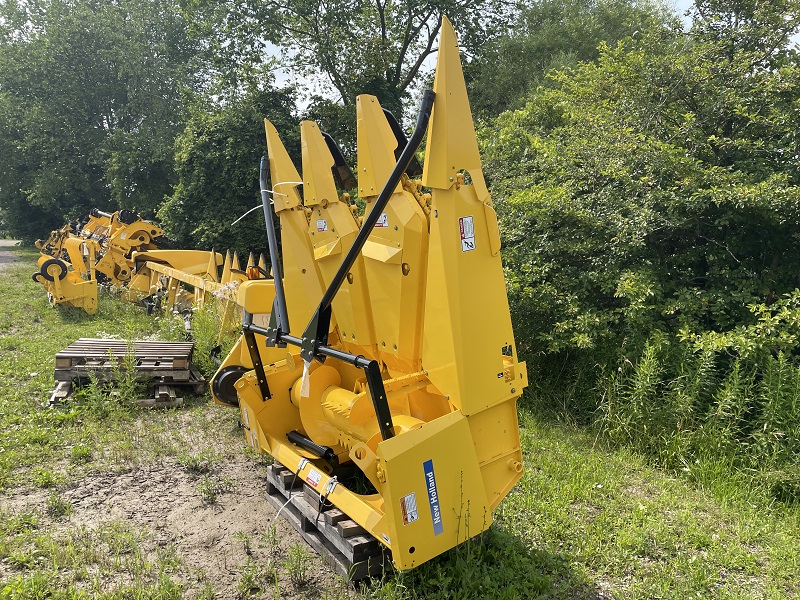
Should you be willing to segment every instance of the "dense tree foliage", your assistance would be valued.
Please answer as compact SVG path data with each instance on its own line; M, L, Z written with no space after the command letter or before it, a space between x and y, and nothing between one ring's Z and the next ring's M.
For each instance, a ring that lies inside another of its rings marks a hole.
M798 284L800 193L795 155L798 118L795 108L800 96L800 61L788 43L799 22L785 18L779 31L771 20L755 14L749 24L718 34L727 12L700 19L687 37L678 27L657 26L613 47L603 47L598 61L554 74L555 87L538 89L524 109L504 114L484 136L494 188L505 204L504 228L514 297L529 329L541 332L538 342L544 350L590 347L612 337L616 345L628 325L645 338L651 330L677 331L683 328L724 331L748 319L748 303L772 301ZM760 42L773 40L767 51Z
M797 160L798 103L800 99L800 57L790 41L800 25L800 3L723 2L699 1L689 34L676 24L655 25L613 46L602 46L597 60L551 74L552 84L533 93L523 109L506 113L482 132L492 185L500 206L510 295L521 346L543 374L558 373L558 385L581 374L586 387L570 399L584 415L600 416L608 432L678 466L723 443L734 454L748 453L747 468L792 464L800 451L795 441L800 416L792 386L798 380L797 327L800 317L795 291L800 283L800 184Z
M163 204L158 213L158 221L185 247L229 249L244 253L251 250L262 251L266 248L263 213L257 210L237 224L232 225L242 214L260 202L258 183L259 159L265 152L263 118L269 118L280 131L285 144L299 165L299 126L293 117L294 97L292 92L263 89L249 92L222 107L204 106L195 107L185 129L176 142L176 166L178 181L173 193Z
M473 110L482 116L494 116L506 110L523 106L526 97L540 85L547 84L546 75L551 70L593 60L598 56L598 48L603 41L612 45L642 29L648 28L656 22L667 22L675 17L657 1L633 2L629 0L542 0L521 6L506 35L496 36L483 46L466 68Z
M30 240L61 224L65 217L95 206L106 208L126 207L152 215L174 182L172 141L182 127L183 95L198 87L197 49L187 34L187 25L173 3L163 0L145 3L129 0L110 3L93 0L44 0L21 3L7 1L0 5L0 208L10 233Z
M195 20L205 24L205 35L209 43L225 52L231 47L243 52L267 39L282 49L281 63L296 74L307 76L323 76L318 82L331 87L339 97L334 100L346 106L354 105L356 96L362 92L377 95L385 106L396 112L400 111L411 87L425 70L425 60L435 52L442 16L447 14L459 34L462 45L469 49L480 48L491 30L501 27L508 15L507 4L501 0L436 0L423 2L418 0L378 0L374 2L353 2L346 0L323 0L310 3L304 0L273 1L231 0L220 2L209 0L195 0L187 4Z

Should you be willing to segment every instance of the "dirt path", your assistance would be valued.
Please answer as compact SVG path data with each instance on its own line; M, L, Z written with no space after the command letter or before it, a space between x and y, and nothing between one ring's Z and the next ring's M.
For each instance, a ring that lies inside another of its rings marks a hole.
M206 586L213 587L217 600L234 600L251 594L241 586L249 565L255 565L250 572L265 592L277 585L281 598L290 599L330 597L343 600L356 596L333 573L320 557L312 552L286 522L274 519L275 511L265 498L263 471L256 470L252 461L242 456L224 461L215 476L230 483L213 504L204 502L198 490L206 476L189 474L171 459L119 473L100 473L83 478L62 492L61 496L72 507L68 520L55 520L48 516L47 502L53 491L41 489L19 489L0 499L0 511L19 513L34 510L39 514L39 529L61 544L81 533L91 535L110 527L120 527L137 532L137 549L152 562L159 553L172 546L181 563L172 576L174 581L184 586L185 597L201 597ZM294 547L300 547L307 558L302 585L293 584L285 565ZM110 590L120 583L118 574L112 572L103 581L103 588ZM0 581L15 574L15 570L0 562Z
M15 240L0 240L0 271L7 265L17 260L16 256L10 249L18 244L19 242Z

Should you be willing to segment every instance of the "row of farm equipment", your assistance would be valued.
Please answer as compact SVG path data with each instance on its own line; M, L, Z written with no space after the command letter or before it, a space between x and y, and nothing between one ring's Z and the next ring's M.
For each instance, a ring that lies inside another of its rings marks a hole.
M389 558L399 570L415 567L490 528L494 510L523 474L516 403L527 383L525 365L517 357L500 254L500 237L493 203L484 180L455 34L444 20L433 89L424 94L414 130L409 139L374 95L357 97L357 180L330 139L313 121L301 122L302 164L297 170L272 123L265 122L267 154L261 165L261 192L270 262L250 256L246 263L213 252L173 249L159 227L124 211L108 214L97 211L59 231L43 244L36 279L55 303L97 310L97 282L124 287L126 297L162 309L201 304L213 293L239 308L241 336L210 382L215 402L237 408L247 445L276 459L269 477L269 493L305 539L347 577L358 578L377 573ZM348 178L367 207L359 218L342 188ZM427 131L424 164L417 163L417 151ZM361 477L358 487L347 483L354 472Z

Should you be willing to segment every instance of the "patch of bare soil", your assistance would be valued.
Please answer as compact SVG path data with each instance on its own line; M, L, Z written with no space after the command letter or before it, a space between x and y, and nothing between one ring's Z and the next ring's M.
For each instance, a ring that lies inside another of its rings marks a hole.
M349 597L356 596L282 518L275 521L275 511L267 501L264 467L243 456L233 458L217 466L211 475L195 475L187 472L170 458L123 473L93 475L80 480L60 495L71 504L71 514L66 522L53 521L46 517L46 504L50 491L36 489L14 490L13 494L0 499L0 509L18 512L36 509L42 516L42 525L55 537L83 527L94 529L110 522L121 522L144 532L142 544L144 552L154 552L159 548L174 546L181 564L173 579L184 584L186 597L196 597L210 583L219 599L239 598L243 572L249 563L261 572L266 596L278 586L280 598ZM298 584L290 581L289 552L297 545L309 554L304 582ZM215 483L219 492L215 503L209 503L201 488Z

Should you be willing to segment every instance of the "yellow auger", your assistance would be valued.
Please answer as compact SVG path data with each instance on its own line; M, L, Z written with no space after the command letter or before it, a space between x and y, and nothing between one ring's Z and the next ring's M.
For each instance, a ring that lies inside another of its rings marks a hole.
M525 365L517 360L501 260L497 220L483 176L454 30L444 19L433 91L426 91L411 140L400 139L375 96L358 97L358 193L368 204L360 225L346 197L338 195L333 173L338 165L316 123L302 122L302 179L292 163L272 124L265 122L272 188L267 187L266 160L262 159L261 187L274 279L247 280L239 285L238 302L243 307L243 336L211 381L215 397L222 404L238 404L247 444L271 455L298 481L317 492L320 506L331 504L383 546L398 569L410 569L485 531L492 522L492 512L520 478L522 469L516 402L527 383ZM338 475L348 465L364 473L370 492L349 487ZM303 510L304 500L287 485L289 502L297 502L299 529L323 527ZM421 180L411 165L427 126L427 148ZM280 220L282 248L280 253L272 224L275 215ZM353 566L359 559L356 551L347 556ZM328 525L341 517L323 517Z

